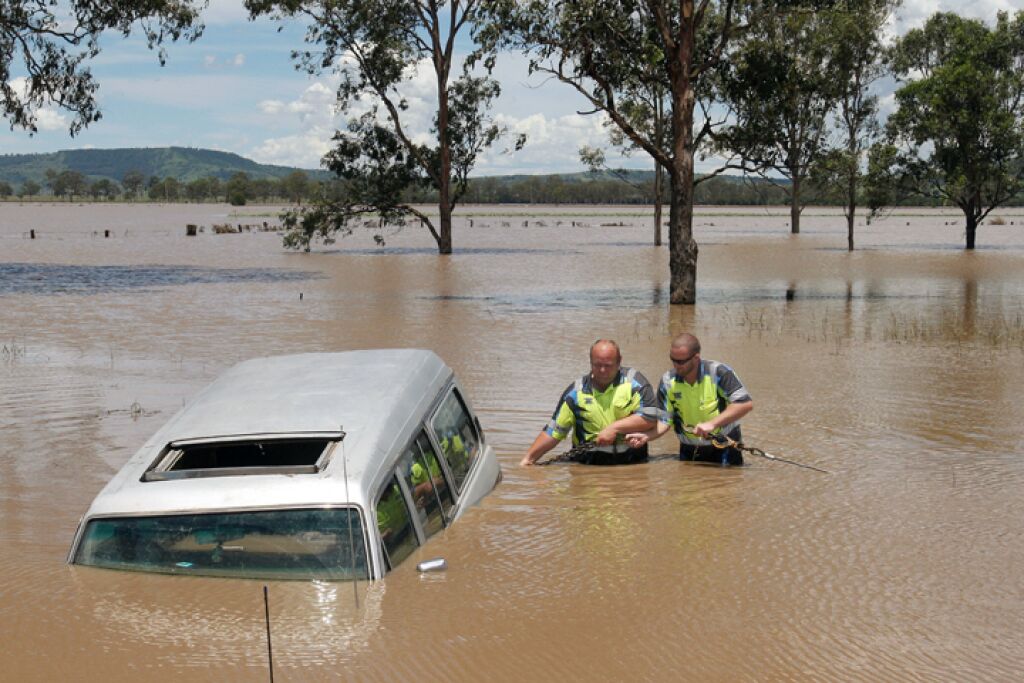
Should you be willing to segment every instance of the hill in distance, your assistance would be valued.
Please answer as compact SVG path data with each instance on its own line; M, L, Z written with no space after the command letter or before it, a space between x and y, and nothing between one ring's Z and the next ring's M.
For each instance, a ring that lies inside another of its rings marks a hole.
M272 165L258 163L233 153L202 149L175 147L161 148L81 149L42 154L0 155L0 179L18 187L28 179L44 185L46 171L51 169L59 173L66 170L79 171L91 181L106 179L120 183L127 172L137 171L148 177L155 176L161 179L171 177L185 183L201 178L213 176L225 181L238 172L244 172L252 179L280 179L297 170L302 170L314 179L327 179L332 175L324 171Z
M0 155L0 181L5 181L15 188L30 180L45 186L47 169L59 173L67 170L81 172L90 182L105 179L120 183L129 171L141 172L144 177L173 178L183 183L212 176L224 182L240 171L246 173L250 179L280 179L298 170L306 173L311 179L325 181L335 176L324 170L261 164L234 153L194 148L166 147L157 148L80 149L41 154L20 154ZM536 182L554 178L569 184L621 180L638 185L653 182L653 170L625 170L615 172L605 171L527 175L523 174L482 177L478 176L473 180L486 180L505 187L532 179ZM732 184L743 182L742 177L723 175L714 180L718 183Z

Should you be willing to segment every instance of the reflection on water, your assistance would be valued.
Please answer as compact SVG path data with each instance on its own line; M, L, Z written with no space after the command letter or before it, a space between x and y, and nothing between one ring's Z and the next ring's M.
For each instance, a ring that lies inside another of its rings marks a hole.
M806 212L802 236L788 235L786 211L700 210L695 225L700 251L697 306L667 306L667 249L648 247L650 217L618 209L543 207L551 217L523 228L523 206L504 221L491 206L456 224L456 254L439 259L424 231L404 229L382 249L361 233L310 255L285 252L274 234L184 237L183 224L223 222L225 207L11 207L0 223L0 465L0 661L6 681L261 680L268 675L262 582L158 576L73 567L63 564L79 517L114 471L177 409L227 366L244 358L278 353L404 346L435 349L459 375L504 466L499 489L378 584L270 583L270 617L277 677L305 681L736 680L1015 680L1024 666L1024 596L1014 568L1024 563L1024 410L1015 396L1024 379L1024 235L1011 226L983 226L976 254L963 253L954 214L923 211L858 228L858 251L845 252L845 221L839 212ZM743 422L747 444L830 471L824 474L757 458L741 469L678 463L670 437L655 442L647 465L598 469L569 463L523 470L515 465L549 415L566 384L587 369L586 348L599 336L618 339L627 362L653 379L666 370L668 340L685 329L701 337L705 357L730 363L755 397L756 411ZM441 555L449 561L446 573L419 576L414 563ZM29 217L46 238L21 238ZM85 235L118 225L117 240Z

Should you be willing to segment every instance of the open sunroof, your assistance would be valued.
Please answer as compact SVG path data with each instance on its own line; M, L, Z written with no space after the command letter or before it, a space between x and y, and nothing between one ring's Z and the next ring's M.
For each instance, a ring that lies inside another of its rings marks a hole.
M316 474L326 466L337 438L307 438L273 439L261 438L230 441L171 443L143 476L142 481L160 481L189 478L267 474Z

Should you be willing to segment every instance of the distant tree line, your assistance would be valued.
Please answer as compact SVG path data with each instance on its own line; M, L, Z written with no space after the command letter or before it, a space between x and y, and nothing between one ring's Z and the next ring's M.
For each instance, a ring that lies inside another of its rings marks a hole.
M303 170L295 171L280 179L254 178L243 172L236 173L226 180L211 176L185 182L172 177L146 176L138 171L128 171L119 183L107 178L91 180L80 171L47 169L43 185L32 180L25 180L16 191L8 181L0 181L0 198L37 198L47 191L48 196L67 200L181 202L201 203L206 202L226 202L235 205L243 205L250 202L285 202L299 204L336 193L337 181L325 182L313 180Z
M44 185L28 179L16 188L6 181L0 181L0 199L30 199L47 196L68 201L136 201L192 203L223 202L239 205L250 203L280 203L303 204L329 199L341 201L349 194L349 184L343 180L318 181L302 171L296 171L281 179L252 178L242 171L225 180L213 175L184 182L173 177L146 176L138 171L127 172L120 183L104 178L91 181L81 172L47 170ZM612 173L468 178L462 201L473 204L586 204L653 205L657 196L654 174L621 169ZM716 176L695 187L694 202L701 205L784 206L790 203L790 187L783 181L733 176ZM843 194L812 179L805 190L819 206L843 206L847 199ZM412 204L430 204L437 202L437 192L429 188L406 188L400 196L402 201ZM892 205L942 206L949 205L940 198L909 196L890 199ZM1018 194L1004 204L1010 206L1024 206L1024 194Z

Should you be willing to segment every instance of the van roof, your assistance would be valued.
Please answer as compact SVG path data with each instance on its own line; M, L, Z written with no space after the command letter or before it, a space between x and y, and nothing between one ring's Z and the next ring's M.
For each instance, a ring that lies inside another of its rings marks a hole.
M431 350L391 349L290 355L253 359L235 365L202 391L153 435L97 496L87 515L157 514L185 511L354 503L364 505L386 455L393 451L396 439L408 440L443 386L451 379L452 371ZM311 474L261 474L154 481L142 481L148 469L170 444L317 436L337 440L343 431L345 435L322 471Z

